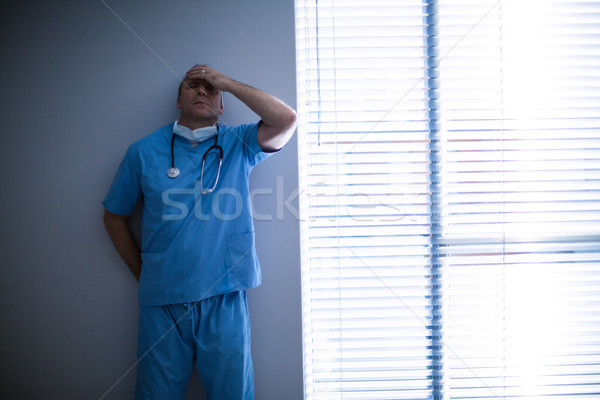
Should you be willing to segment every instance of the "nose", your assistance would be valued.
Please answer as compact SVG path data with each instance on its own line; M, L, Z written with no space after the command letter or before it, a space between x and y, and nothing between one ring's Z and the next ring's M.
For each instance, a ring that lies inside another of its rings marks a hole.
M206 96L207 94L207 92L204 84L202 83L201 83L197 85L196 92L199 95Z

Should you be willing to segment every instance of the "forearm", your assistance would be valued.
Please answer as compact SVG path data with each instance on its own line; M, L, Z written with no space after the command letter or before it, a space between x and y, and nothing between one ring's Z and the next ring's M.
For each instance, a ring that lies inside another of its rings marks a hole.
M113 214L105 210L104 217L104 223L107 231L113 243L119 254L131 271L138 282L141 274L142 263L140 251L127 222L127 218L119 215Z
M284 103L275 97L265 92L260 90L236 81L231 81L226 90L230 92L236 96L257 114L261 117L263 124L259 127L258 134L258 142L264 151L277 151L283 147L293 135L296 125L296 115L294 111Z
M259 115L265 125L282 130L290 129L294 126L296 119L295 111L277 98L261 90L231 79L223 90L231 93L239 99L253 111Z

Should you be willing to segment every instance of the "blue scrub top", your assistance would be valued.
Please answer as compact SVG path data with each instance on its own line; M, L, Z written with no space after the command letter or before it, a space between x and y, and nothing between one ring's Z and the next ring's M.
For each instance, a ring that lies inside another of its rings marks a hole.
M171 167L171 141L173 133L173 123L167 125L131 145L128 149L103 204L109 212L121 215L131 215L139 199L142 198L142 269L139 287L139 301L141 306L154 306L198 301L212 296L255 287L261 283L261 273L256 251L248 181L251 170L255 165L269 156L258 144L257 133L259 123L233 127L219 125L218 142L224 153L218 184L212 193L201 195L200 178L203 155L214 142L214 138L203 141L194 148L187 139L176 135L174 143L175 165L182 172L174 179L167 177L167 169ZM203 181L205 189L213 186L218 167L218 152L214 151L207 157Z

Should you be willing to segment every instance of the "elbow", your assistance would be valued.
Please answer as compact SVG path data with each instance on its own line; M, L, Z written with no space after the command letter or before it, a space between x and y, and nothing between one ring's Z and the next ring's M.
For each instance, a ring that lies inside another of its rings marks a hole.
M280 150L290 140L294 133L297 125L297 117L296 112L291 108L285 120L285 124L283 124L279 134L273 146L276 151Z
M296 112L292 109L290 107L289 112L287 118L287 129L288 131L292 131L296 129L297 123L297 116Z
M263 121L258 131L258 142L264 152L275 152L280 150L291 138L296 128L297 120L296 112L292 109L286 106L286 112L279 113L279 118L277 122L271 125L268 124Z
M290 107L288 112L285 116L283 120L279 130L280 134L279 134L282 139L283 137L283 144L287 143L292 136L297 126L297 113L292 109Z
M294 109L282 103L282 108L278 112L277 120L273 122L273 126L281 133L292 131L296 128L297 119L297 115Z

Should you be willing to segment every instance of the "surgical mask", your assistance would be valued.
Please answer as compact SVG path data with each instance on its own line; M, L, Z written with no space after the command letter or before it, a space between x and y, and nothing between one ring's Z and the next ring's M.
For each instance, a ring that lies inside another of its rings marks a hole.
M216 124L211 126L199 128L192 131L192 130L187 127L178 124L178 121L175 121L173 128L174 133L187 139L193 144L197 144L201 142L210 138L214 137L218 132Z

